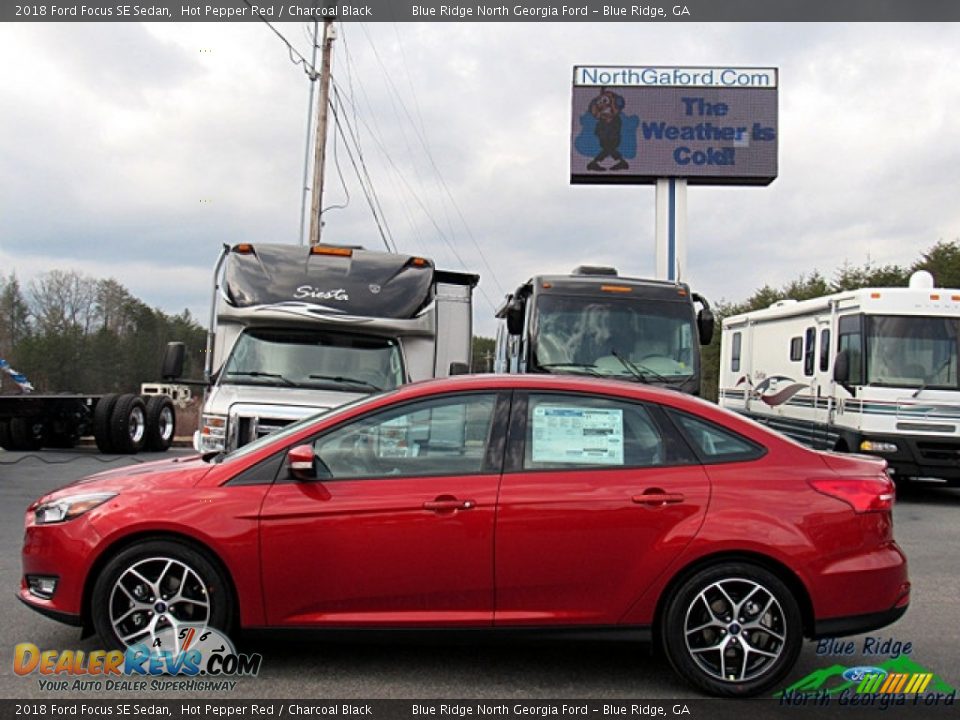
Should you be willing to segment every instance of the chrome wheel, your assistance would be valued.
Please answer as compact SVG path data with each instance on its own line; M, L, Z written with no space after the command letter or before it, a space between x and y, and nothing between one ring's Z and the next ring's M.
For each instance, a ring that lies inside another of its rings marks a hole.
M787 620L782 606L773 592L757 581L743 578L728 578L711 583L696 595L687 608L684 625L684 638L688 652L702 671L717 680L739 683L753 680L763 675L777 662L784 650L787 638Z
M198 572L180 560L167 557L150 557L132 564L121 573L112 588L109 599L109 620L115 635L125 646L148 640L152 642L160 631L178 628L181 623L206 624L211 620L211 606L205 583Z
M142 442L146 431L146 423L144 411L142 407L134 407L131 411L128 420L128 433L130 440L134 443L138 444Z
M158 423L158 434L161 440L168 443L172 438L174 431L175 424L174 417L174 410L169 406L164 406L159 414Z

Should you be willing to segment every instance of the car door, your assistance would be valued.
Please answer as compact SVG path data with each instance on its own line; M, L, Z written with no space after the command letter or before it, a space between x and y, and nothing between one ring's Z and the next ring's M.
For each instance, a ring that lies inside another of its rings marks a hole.
M476 393L421 400L353 420L317 437L312 443L317 480L303 481L288 478L286 466L265 499L260 515L263 587L269 625L380 626L491 625L493 608L493 535L496 495L501 469L509 394Z
M578 394L534 393L515 397L507 464L500 488L496 533L496 625L555 624L614 625L692 539L702 523L710 493L709 479L684 441L657 406Z

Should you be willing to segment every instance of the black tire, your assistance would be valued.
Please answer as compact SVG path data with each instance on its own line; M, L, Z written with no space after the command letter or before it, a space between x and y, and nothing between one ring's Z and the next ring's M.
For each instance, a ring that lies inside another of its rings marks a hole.
M42 449L42 443L43 427L41 423L34 422L28 418L21 418L12 418L9 422L9 430L11 442L14 450L25 451L36 451Z
M174 438L176 426L176 414L174 406L170 398L164 395L155 395L148 398L146 404L146 429L145 450L161 452L166 451L171 445Z
M94 628L106 647L122 649L126 645L142 641L153 623L153 630L159 631L168 625L167 612L178 622L202 623L225 632L231 631L234 616L233 599L226 579L214 563L203 553L184 543L170 540L151 540L130 545L110 559L99 574L92 590L90 609ZM143 610L133 613L115 625L115 621L135 607L130 597L143 598ZM165 612L158 612L156 602L172 600ZM132 567L147 580L153 581L152 586L143 583L130 571ZM208 602L208 610L191 599ZM161 597L155 597L155 590L161 590ZM129 636L142 630L143 636ZM118 590L118 582L127 592ZM186 598L175 600L180 593ZM184 576L188 582L183 585Z
M10 435L9 422L8 420L0 420L0 448L8 451L13 450L12 443L12 439Z
M99 451L106 454L115 452L112 439L110 419L118 398L117 394L106 394L99 399L94 409L92 430Z
M775 686L794 666L802 645L802 624L799 606L787 586L771 572L749 563L728 562L701 570L682 583L670 596L664 610L661 635L665 651L675 671L699 689L716 697L750 697ZM757 650L776 655L772 657L761 654Z
M111 442L115 452L126 454L135 454L143 448L146 436L146 423L145 404L139 396L125 393L118 398L111 414L110 422Z

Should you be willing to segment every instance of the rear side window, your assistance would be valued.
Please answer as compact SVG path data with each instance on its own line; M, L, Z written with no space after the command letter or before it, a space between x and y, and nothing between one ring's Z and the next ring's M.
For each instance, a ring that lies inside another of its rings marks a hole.
M741 332L735 332L732 337L731 354L731 371L736 372L740 371L741 357L742 336Z
M791 338L790 345L790 360L796 362L801 360L803 355L802 350L802 337L797 337Z
M819 368L821 372L827 371L829 367L830 357L830 329L822 329L820 337L820 351Z
M804 375L811 376L814 374L816 351L815 345L816 339L816 329L811 327L806 330L805 335L804 362Z
M692 457L674 431L665 432L651 410L642 404L595 397L555 394L531 394L528 401L523 466L526 470L643 467L695 463L697 458Z
M687 439L705 464L753 460L765 455L765 449L749 440L716 424L677 410L670 409L669 414L680 428Z

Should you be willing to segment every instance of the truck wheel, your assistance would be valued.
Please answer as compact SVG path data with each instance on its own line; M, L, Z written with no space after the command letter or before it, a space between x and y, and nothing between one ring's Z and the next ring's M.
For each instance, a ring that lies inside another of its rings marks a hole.
M118 398L111 414L110 424L111 428L111 436L114 452L129 454L135 454L143 448L146 434L146 425L145 406L143 401L140 397L130 394L124 394Z
M93 432L97 447L101 453L111 453L115 452L113 445L112 438L110 421L112 413L118 398L117 394L106 394L99 399L95 407L93 417Z
M9 428L13 449L23 451L35 451L41 449L42 445L42 432L43 428L42 423L35 423L27 418L14 418L10 420Z
M0 448L8 451L13 449L12 444L12 439L10 435L9 424L8 420L0 420Z
M170 398L164 395L152 395L146 402L146 435L145 446L147 450L160 452L165 451L171 446L175 434L176 418L174 406Z

